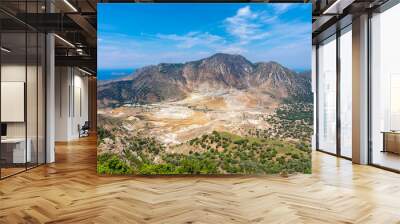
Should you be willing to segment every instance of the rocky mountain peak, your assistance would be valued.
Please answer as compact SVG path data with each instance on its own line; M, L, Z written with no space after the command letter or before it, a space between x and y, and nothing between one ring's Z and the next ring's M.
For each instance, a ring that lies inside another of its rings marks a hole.
M302 95L311 94L311 87L307 77L303 75L301 76L276 62L266 62L252 63L242 56L222 53L218 53L209 57L196 61L181 63L162 63L155 66L147 66L141 69L138 69L131 80L119 81L114 82L100 86L98 95L100 100L111 102L158 102L166 100L177 100L182 99L194 91L220 91L224 89L235 89L243 91L247 90L265 92L277 98L283 98L301 94Z

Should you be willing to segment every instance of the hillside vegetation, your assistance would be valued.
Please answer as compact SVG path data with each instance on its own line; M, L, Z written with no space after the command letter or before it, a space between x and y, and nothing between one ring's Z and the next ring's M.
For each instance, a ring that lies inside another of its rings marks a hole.
M242 137L226 132L218 132L214 131L199 138L195 138L184 144L194 148L187 154L173 154L165 152L165 147L153 138L145 138L137 137L130 139L125 139L127 146L122 156L118 156L106 153L98 156L98 173L103 174L212 174L233 174L237 173L244 174L276 174L282 172L292 173L296 172L305 173L311 173L310 146L304 142L291 142L279 140L271 140L261 139L254 137ZM175 147L182 147L181 144ZM100 142L105 139L99 139Z

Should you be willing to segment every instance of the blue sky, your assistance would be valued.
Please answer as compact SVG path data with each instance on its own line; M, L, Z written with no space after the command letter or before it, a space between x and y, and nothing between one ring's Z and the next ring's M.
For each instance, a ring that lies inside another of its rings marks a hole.
M98 70L110 70L133 69L152 64L165 63L182 63L207 57L218 52L237 54L241 54L253 62L268 61L276 61L292 69L301 70L310 69L311 59L311 4L239 4L235 3L215 4L154 4L104 3L98 5Z

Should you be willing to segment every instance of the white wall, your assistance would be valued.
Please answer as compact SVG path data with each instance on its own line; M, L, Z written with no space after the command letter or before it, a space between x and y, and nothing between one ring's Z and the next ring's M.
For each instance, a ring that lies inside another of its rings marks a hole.
M56 129L55 136L55 141L69 141L79 138L78 125L83 125L85 121L88 121L88 78L81 72L78 69L70 67L56 67L55 98L55 125Z
M1 82L22 82L26 83L26 72L28 72L27 102L27 106L28 138L30 133L29 130L35 130L35 136L36 134L36 130L37 116L36 112L37 102L37 97L36 88L37 82L36 77L36 66L28 66L17 64L5 64L1 66L1 75L2 73ZM8 126L8 137L25 137L25 122L7 122ZM31 74L35 74L34 79ZM7 108L2 108L2 110L7 110ZM42 104L38 107L43 106Z
M25 82L26 69L25 64L21 65L15 64L6 64L1 66L1 81L12 81ZM10 122L12 123L7 123L7 137L25 137L25 122ZM6 108L1 108L2 110L6 110Z
M74 78L74 84L73 82L74 88L74 93L73 91L74 96L72 96L74 100L73 105L75 106L72 108L72 112L71 127L72 127L71 134L74 138L78 138L79 136L78 128L77 127L78 125L82 126L85 122L86 121L88 121L88 79L89 78L79 75L83 73L80 73L77 76L75 72ZM76 72L77 70L74 71Z
M2 64L1 69L1 82L22 82L26 84L26 107L24 102L22 108L18 108L2 107L1 110L7 113L15 113L18 111L10 111L13 110L23 110L19 112L27 115L26 120L19 122L5 122L7 125L7 137L12 138L24 138L25 134L29 140L32 158L31 162L36 162L37 158L39 163L44 163L45 155L44 157L45 143L44 137L45 135L44 125L45 127L44 112L44 84L43 80L44 76L40 67L22 64L12 63L14 64ZM20 94L24 94L24 90L20 90ZM2 95L2 98L7 96Z
M56 67L55 70L55 141L68 141L69 126L68 122L69 112L69 106L68 101L69 99L68 90L70 82L70 78L68 74L69 69L66 67Z

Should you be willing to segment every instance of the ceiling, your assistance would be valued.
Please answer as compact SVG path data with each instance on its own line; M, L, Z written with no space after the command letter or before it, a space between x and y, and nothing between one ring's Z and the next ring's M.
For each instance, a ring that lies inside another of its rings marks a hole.
M56 49L56 65L65 66L78 66L95 74L97 65L97 39L96 35L97 25L97 18L96 3L137 2L188 2L184 0L118 0L11 0L1 0L0 5L0 14L1 28L4 33L8 33L5 38L9 38L16 41L15 45L18 45L17 41L19 41L18 32L25 32L26 28L31 31L48 32L53 32L57 34L55 39ZM355 15L383 4L386 0L312 0L313 6L313 42L317 41L319 36L323 36L331 27L332 32L336 32L332 28L339 21L346 17ZM279 0L227 0L226 2L310 2L307 0L287 0L283 1ZM215 0L198 0L194 2L215 2Z
M17 59L19 54L25 54L23 33L27 30L34 32L52 32L56 34L55 42L56 66L77 66L88 71L93 74L96 74L97 62L97 39L96 35L97 27L97 18L96 3L103 3L132 2L186 2L183 0L0 0L0 17L2 32L6 34L4 36L15 43L9 45L14 49L13 53ZM309 2L307 0L227 0L223 2ZM191 2L215 2L215 0L197 0ZM28 46L28 52L30 51Z
M36 41L30 40L38 33L48 32L55 33L55 60L56 66L77 66L93 74L96 74L97 60L97 39L96 35L97 25L97 15L96 8L97 0L0 0L0 21L2 33L2 43L13 51L7 55L9 60L13 58L17 59L19 55L24 55L27 53L27 58L31 58L30 52L34 53L35 45ZM28 43L27 52L25 50L25 32L27 32L27 39ZM35 33L35 35L30 35L30 33Z
M363 13L372 12L379 7L390 0L312 0L313 6L313 26L312 30L313 40L313 44L316 44L327 37L332 35L338 30L352 23L352 18L358 16Z

